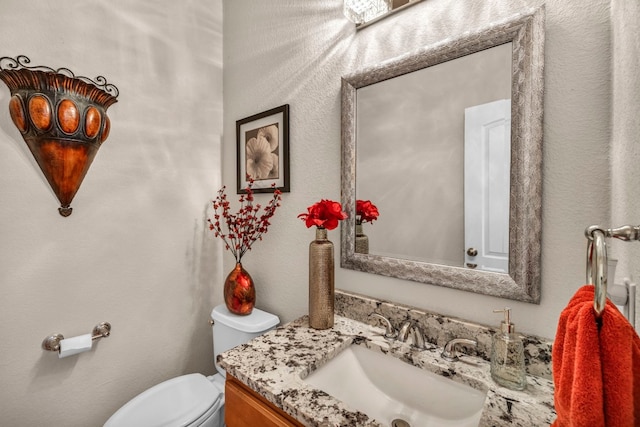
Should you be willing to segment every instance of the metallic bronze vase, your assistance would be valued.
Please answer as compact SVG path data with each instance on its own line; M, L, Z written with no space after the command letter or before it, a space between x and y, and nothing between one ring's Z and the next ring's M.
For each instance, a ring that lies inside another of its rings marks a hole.
M61 68L56 70L43 66L28 66L30 59L22 55L14 59L6 57L0 58L0 78L9 88L12 96L9 102L10 115L60 203L59 213L63 216L69 216L72 211L70 205L101 145L109 135L110 123L106 113L107 108L117 101L118 91L114 85L107 83L105 77L99 76L96 81L83 77L76 77L69 69Z
M255 288L253 280L247 271L243 268L241 263L237 262L235 267L226 278L224 286L224 299L226 306L230 312L239 315L250 315L255 305Z
M369 239L367 235L363 231L363 224L360 222L356 222L355 246L355 253L368 254L369 252Z
M324 228L316 227L316 239L310 243L309 250L309 323L312 328L317 329L327 329L332 327L334 323L334 296L335 292L334 281L334 246L332 242L327 239L327 230Z

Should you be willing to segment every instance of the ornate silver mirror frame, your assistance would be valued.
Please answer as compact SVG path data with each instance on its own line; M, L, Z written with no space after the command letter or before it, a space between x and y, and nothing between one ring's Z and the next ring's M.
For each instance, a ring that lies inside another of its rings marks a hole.
M497 23L478 33L468 33L459 38L438 43L342 77L342 168L341 172L342 204L350 219L341 224L341 266L344 268L537 304L540 300L540 281L542 176L544 31L544 8L538 8ZM355 253L356 151L356 95L357 89L509 42L512 42L511 159L509 229L509 274L480 271L459 267L440 265L376 255Z

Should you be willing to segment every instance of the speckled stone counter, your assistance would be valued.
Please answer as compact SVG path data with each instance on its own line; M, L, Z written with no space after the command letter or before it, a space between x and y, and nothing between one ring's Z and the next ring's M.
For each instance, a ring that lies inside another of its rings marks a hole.
M408 320L420 325L425 334L425 339L436 346L443 347L451 338L470 338L476 340L478 344L475 348L470 350L470 354L474 355L489 361L492 337L497 331L495 327L487 326L448 316L400 304L340 290L336 290L335 299L335 314L366 323L373 324L369 317L374 312L383 315L397 327ZM514 313L517 333L521 336L524 345L527 374L552 380L551 365L552 340L541 337L523 333L518 329L517 320L518 314ZM495 326L499 324L501 318L497 317Z
M440 357L442 348L431 345L425 350L416 350L406 343L385 340L382 336L383 329L336 314L334 327L327 330L317 330L309 328L306 316L279 327L264 335L220 355L218 361L225 370L277 406L307 426L382 426L384 425L331 396L306 384L302 379L350 345L361 345L403 360L411 364L487 392L487 396L480 426L547 426L556 418L553 406L553 382L541 377L527 376L528 384L526 391L518 392L497 386L491 379L488 361L478 357L464 356L458 362L448 362Z

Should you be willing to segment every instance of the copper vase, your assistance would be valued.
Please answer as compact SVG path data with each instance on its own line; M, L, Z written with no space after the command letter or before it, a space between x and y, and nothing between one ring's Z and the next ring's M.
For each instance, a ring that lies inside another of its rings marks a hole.
M369 240L367 235L363 231L363 226L361 222L356 222L355 248L355 253L368 254L369 252Z
M317 329L327 329L332 327L334 323L334 246L332 242L327 239L327 229L318 227L316 229L316 239L310 243L309 250L309 323L312 328Z
M243 268L241 263L237 262L235 267L226 278L224 286L224 299L226 306L230 312L239 315L250 315L255 305L255 288L253 280L247 271Z

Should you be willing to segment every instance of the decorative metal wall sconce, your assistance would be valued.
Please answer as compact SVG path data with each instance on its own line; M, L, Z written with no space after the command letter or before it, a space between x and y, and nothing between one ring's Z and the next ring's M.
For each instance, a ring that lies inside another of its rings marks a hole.
M46 178L61 204L59 213L66 218L72 211L70 204L85 176L99 148L109 135L110 121L106 113L107 108L116 102L119 92L116 86L108 83L104 77L99 76L94 80L80 76L75 76L73 72L66 68L53 69L45 66L29 66L30 59L23 54L15 58L5 57L0 58L0 78L9 88L12 95L9 104L10 115Z

